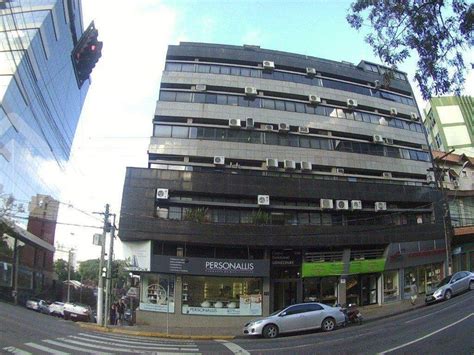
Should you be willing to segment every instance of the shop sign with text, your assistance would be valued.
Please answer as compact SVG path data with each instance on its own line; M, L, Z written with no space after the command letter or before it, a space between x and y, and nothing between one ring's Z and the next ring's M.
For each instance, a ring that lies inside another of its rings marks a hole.
M235 276L269 276L269 260L254 260L232 259L218 259L204 258L182 257L154 255L152 258L152 270L158 272L197 275Z

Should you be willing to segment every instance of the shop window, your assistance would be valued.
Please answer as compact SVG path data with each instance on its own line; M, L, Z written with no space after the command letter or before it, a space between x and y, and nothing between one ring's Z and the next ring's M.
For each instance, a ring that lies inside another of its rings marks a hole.
M384 302L396 301L399 297L399 284L398 271L388 271L383 274L384 284Z
M182 293L182 313L215 316L219 316L262 315L262 281L260 278L214 277L190 276L183 276Z
M170 275L154 274L143 274L141 280L141 289L140 310L160 312L165 312L174 313L175 302L174 299L174 287L175 285L174 276Z
M20 268L18 274L18 287L24 289L32 289L33 287L33 273L30 271Z
M4 262L0 262L0 286L7 287L11 287L12 285L12 264Z

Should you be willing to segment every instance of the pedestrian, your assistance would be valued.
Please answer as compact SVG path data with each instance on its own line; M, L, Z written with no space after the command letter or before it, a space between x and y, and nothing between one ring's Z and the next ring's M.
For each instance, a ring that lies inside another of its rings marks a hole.
M117 311L118 313L119 325L123 325L124 321L124 317L125 309L126 307L124 302L123 299L121 299L118 304Z
M413 306L414 306L416 302L418 294L418 292L416 284L417 283L413 283L410 287L410 294L411 292L410 301Z
M116 323L116 304L114 303L112 303L110 309L110 325L115 325Z

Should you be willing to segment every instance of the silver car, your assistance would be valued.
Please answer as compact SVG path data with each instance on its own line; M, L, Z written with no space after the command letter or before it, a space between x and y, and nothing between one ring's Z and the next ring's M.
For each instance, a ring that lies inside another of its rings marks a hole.
M458 294L467 290L474 290L474 273L467 271L460 271L441 280L439 284L434 288L432 292L426 294L425 302L428 303L435 302L441 300L448 300L454 295Z
M293 305L279 311L275 312L268 317L257 319L245 324L243 331L244 335L262 335L266 338L275 338L281 333L301 331L320 328L324 331L333 331L337 326L345 324L345 316L340 307L333 307L319 303L304 303Z

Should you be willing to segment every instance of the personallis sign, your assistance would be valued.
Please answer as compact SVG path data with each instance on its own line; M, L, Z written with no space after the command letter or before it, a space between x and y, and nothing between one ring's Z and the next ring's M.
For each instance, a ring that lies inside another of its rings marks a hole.
M202 258L153 255L151 262L152 271L156 272L180 274L201 275L230 276L269 276L269 260L256 260L234 259L222 259Z

